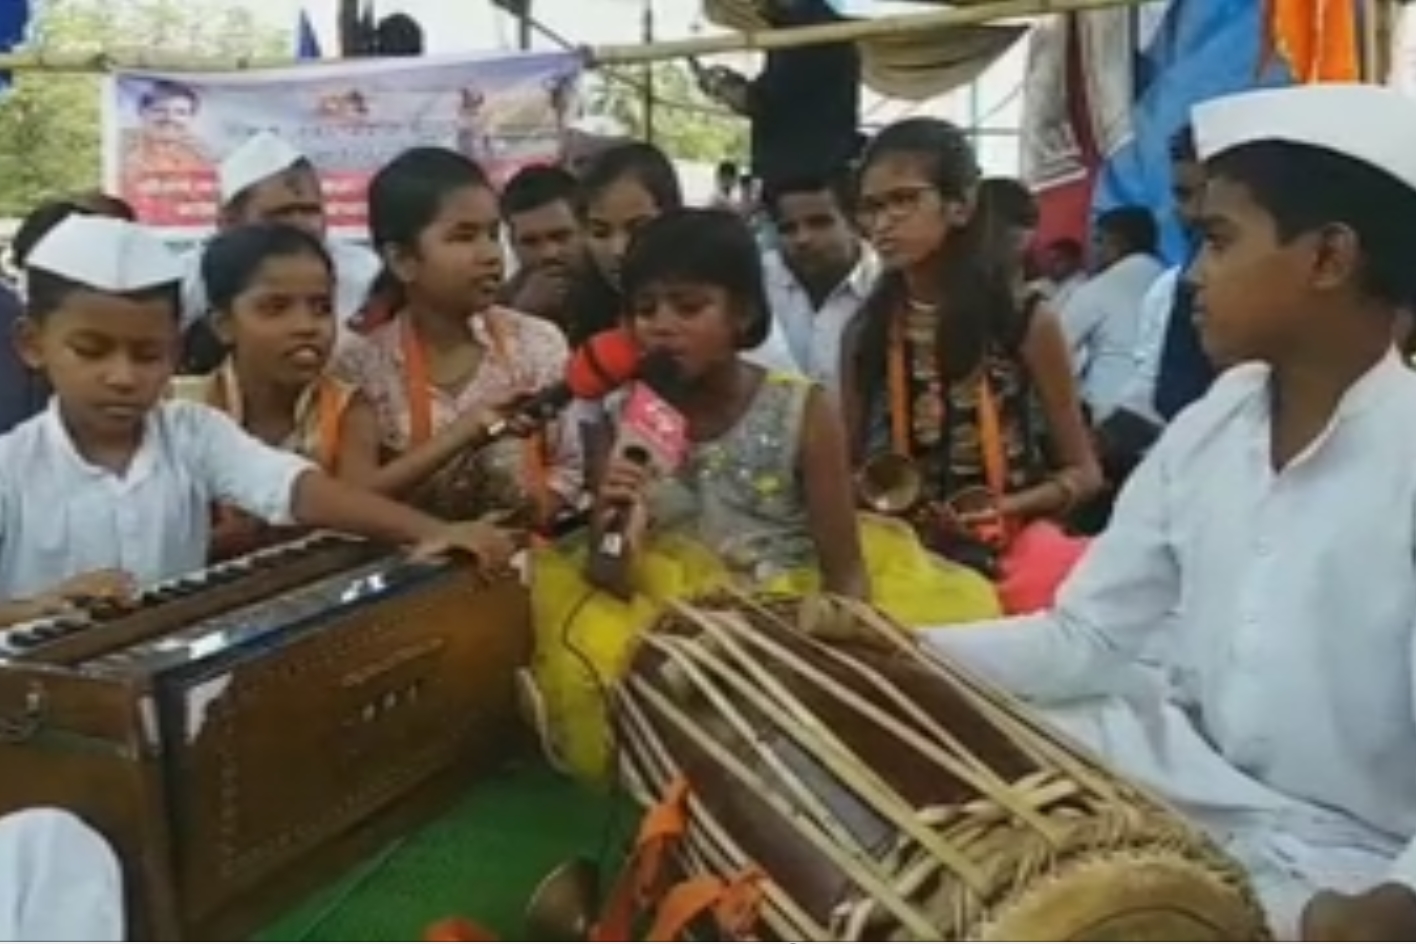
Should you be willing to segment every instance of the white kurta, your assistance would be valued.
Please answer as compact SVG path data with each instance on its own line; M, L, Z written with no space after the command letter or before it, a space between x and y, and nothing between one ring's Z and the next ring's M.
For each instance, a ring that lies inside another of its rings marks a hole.
M272 448L248 435L229 416L205 405L174 400L161 403L148 415L143 443L123 475L89 464L76 449L55 406L0 438L0 599L20 599L41 593L82 574L111 569L126 571L144 587L200 570L208 557L213 502L231 504L267 522L290 524L295 483L312 465L293 453Z
M1123 495L1111 528L1097 540L1049 613L1004 622L930 631L926 644L1041 705L1052 719L1103 754L1111 764L1169 798L1226 843L1253 872L1281 934L1292 939L1300 907L1317 888L1359 889L1388 880L1416 881L1416 573L1416 376L1393 355L1354 386L1321 439L1281 473L1271 469L1268 369L1250 364L1223 376L1210 396L1178 418ZM1144 685L1137 658L1156 646L1172 666L1170 686Z
M102 838L74 816L57 810L33 810L0 818L0 941L120 942L126 939L121 871L116 856Z

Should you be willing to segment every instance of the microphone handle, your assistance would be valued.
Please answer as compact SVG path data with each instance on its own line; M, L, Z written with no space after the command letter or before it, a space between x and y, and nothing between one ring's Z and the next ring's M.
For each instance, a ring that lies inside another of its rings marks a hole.
M629 541L626 533L629 522L629 509L617 508L612 511L599 534L586 563L586 576L590 583L627 602L633 599L634 589L630 578Z
M488 425L474 441L470 448L478 449L502 439L511 434L511 421L503 417Z
M596 555L605 558L606 562L624 560L628 551L628 540L627 531L629 524L629 509L622 505L611 509L602 529Z
M549 423L575 398L567 385L559 384L530 396L512 410L510 416L499 419L488 426L469 448L479 449L513 434L513 419L529 419L537 423Z
M587 575L591 583L601 587L626 602L633 598L634 590L630 576L630 543L628 531L631 523L633 508L627 505L620 505L610 509L587 562Z

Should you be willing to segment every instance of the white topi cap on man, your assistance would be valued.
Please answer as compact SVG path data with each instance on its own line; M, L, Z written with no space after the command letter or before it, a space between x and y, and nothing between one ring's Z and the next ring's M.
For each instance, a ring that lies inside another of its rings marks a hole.
M301 151L279 136L269 131L256 133L221 162L218 172L221 205L227 205L253 186L290 169L307 158Z
M1318 147L1358 161L1386 174L1416 190L1416 101L1393 89L1381 86L1351 83L1329 83L1248 91L1204 102L1193 110L1193 129L1200 158L1208 160L1245 145L1268 141Z
M120 864L112 849L98 833L74 816L61 810L35 809L0 818L0 941L127 941L123 885Z
M67 218L57 225L36 244L27 258L27 268L62 277L100 291L127 294L182 282L187 270L178 254L152 230L146 226L114 218L77 214Z

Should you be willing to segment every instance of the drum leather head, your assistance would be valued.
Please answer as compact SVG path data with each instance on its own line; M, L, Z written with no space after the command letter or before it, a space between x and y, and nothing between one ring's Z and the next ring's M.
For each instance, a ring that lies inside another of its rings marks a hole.
M1260 905L1210 866L1202 866L1177 853L1135 853L1107 854L1076 860L1036 884L1021 890L973 940L987 941L1273 941Z

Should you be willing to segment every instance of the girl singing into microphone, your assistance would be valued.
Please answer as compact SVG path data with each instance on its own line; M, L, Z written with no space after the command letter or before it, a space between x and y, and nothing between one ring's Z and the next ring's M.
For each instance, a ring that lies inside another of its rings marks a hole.
M385 463L377 417L371 402L350 385L325 372L337 337L333 306L334 274L325 245L300 229L284 224L258 224L232 229L217 236L203 252L201 272L212 309L212 334L225 346L226 358L211 375L178 378L173 388L178 396L203 402L230 414L259 440L303 454L333 475L393 497L406 497L484 437L497 416L488 411L462 413L426 443ZM281 537L253 519L230 510L220 510L214 536L214 557L225 558Z
M672 359L676 381L662 395L687 421L687 461L661 481L641 464L612 453L596 493L598 522L640 519L648 533L630 536L636 553L631 579L635 594L628 600L587 582L584 555L564 548L542 552L533 568L539 646L527 692L534 697L549 754L581 778L602 782L612 773L603 691L618 674L635 637L657 617L665 600L689 598L730 586L754 592L805 594L822 590L871 600L908 625L936 625L988 618L1000 612L996 594L984 577L925 552L907 526L857 515L846 438L837 409L823 390L799 376L769 373L740 356L760 344L770 324L759 246L746 224L737 215L721 210L687 209L667 212L640 230L621 269L629 326L643 349Z
M384 259L385 270L375 291L383 320L369 329L365 342L341 354L336 372L369 396L377 416L381 442L387 452L397 456L423 445L463 414L495 410L563 379L569 355L568 343L554 324L497 305L504 275L504 253L497 195L482 168L464 156L446 148L418 147L399 156L375 175L368 192L370 238ZM579 500L583 482L579 436L569 434L563 421L523 441L507 440L484 449L471 461L438 478L429 498L434 507L477 513L514 510L535 522L546 522Z

